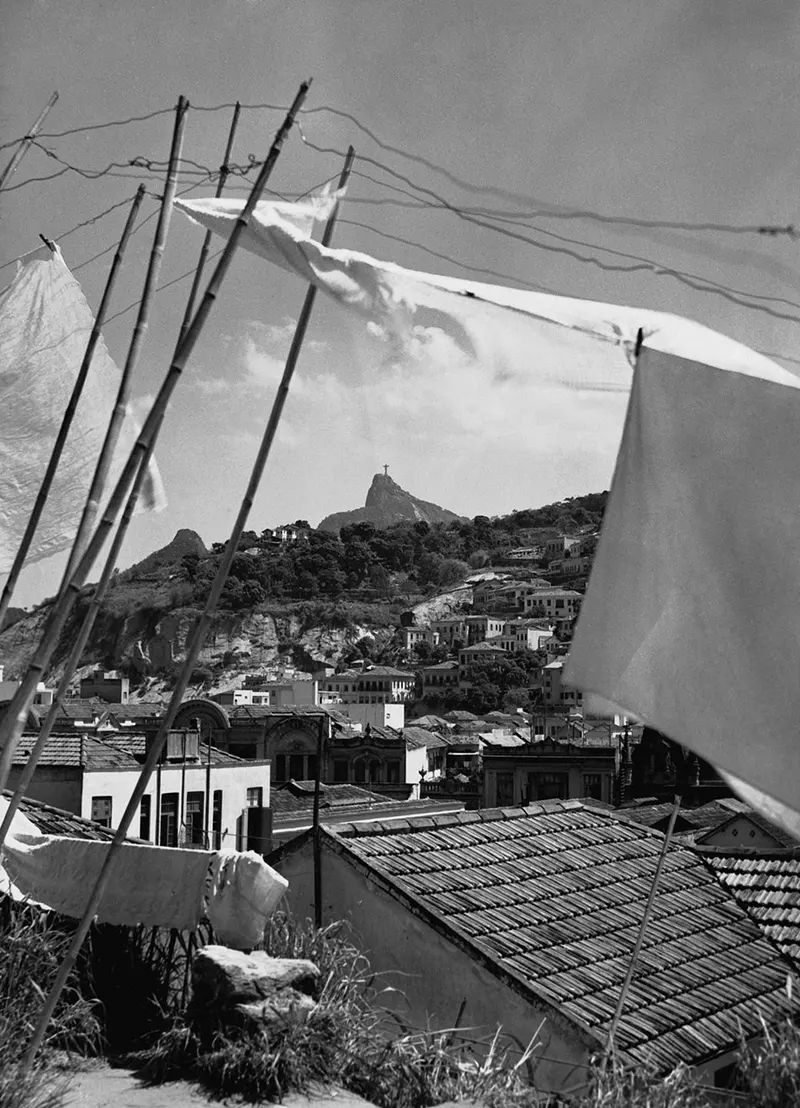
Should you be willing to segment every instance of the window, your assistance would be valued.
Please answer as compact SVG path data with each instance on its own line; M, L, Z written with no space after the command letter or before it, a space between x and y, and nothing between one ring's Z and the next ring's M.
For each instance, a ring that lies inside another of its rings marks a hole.
M105 827L110 828L112 816L112 798L109 796L92 797L91 806L91 819Z
M583 774L583 786L582 795L590 798L599 800L602 799L602 779L601 774Z
M150 835L152 797L149 795L144 795L141 800L140 809L140 814L139 837L149 841Z
M349 779L349 765L347 759L334 759L333 767L334 775L334 783L346 783Z
M303 754L289 754L289 777L295 780L301 780L305 779L305 758Z
M513 791L514 777L513 772L498 772L496 775L496 806L501 807L513 805Z
M284 782L286 779L286 758L284 754L279 754L274 757L275 775L275 780L278 782Z
M568 799L568 773L529 773L528 778L528 801L551 799Z
M159 836L160 846L178 846L178 793L165 793L162 797L161 804Z
M213 794L212 805L212 833L213 849L220 849L222 842L222 790L215 790Z
M204 828L204 795L202 791L187 792L185 815L185 843L203 846L205 841Z
M263 787L246 788L246 805L248 808L253 807L263 807Z
M400 762L396 760L387 761L386 770L386 780L388 784L400 784Z
M354 775L355 783L360 784L364 784L366 781L366 765L364 759L359 759L354 766Z

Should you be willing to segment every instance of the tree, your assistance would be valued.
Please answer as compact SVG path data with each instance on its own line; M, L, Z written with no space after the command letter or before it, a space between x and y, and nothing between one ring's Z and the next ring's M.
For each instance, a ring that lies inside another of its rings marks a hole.
M456 559L451 558L442 560L438 573L438 584L443 587L455 584L463 580L469 574L469 567L466 563Z

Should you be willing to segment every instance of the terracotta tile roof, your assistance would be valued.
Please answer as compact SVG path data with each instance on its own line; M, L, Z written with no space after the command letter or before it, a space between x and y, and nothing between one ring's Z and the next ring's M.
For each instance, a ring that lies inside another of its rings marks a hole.
M535 1002L549 1004L603 1043L629 962L664 836L577 801L550 801L524 808L470 812L394 824L325 832L326 840L451 939L466 948ZM741 1036L759 1033L761 1013L766 1018L783 1009L788 963L693 851L674 843L669 849L659 890L617 1035L617 1045L629 1061L668 1070L681 1061L696 1064L736 1048Z
M733 895L771 940L800 968L800 848L764 852L719 848L702 851L702 856L717 878Z
M791 848L799 845L797 839L782 827L772 822L759 812L746 807L741 811L735 812L713 826L704 828L703 834L697 837L698 846L706 842L719 832L723 832L738 821L743 819L749 822L774 840L776 846Z
M402 732L405 743L407 749L415 749L426 748L431 749L441 747L448 745L444 738L438 734L419 726L409 724L403 728Z
M400 805L401 801L383 796L351 784L321 784L320 797L321 808L327 811L343 808L351 809L368 808L378 804L382 807ZM294 813L309 812L313 809L314 789L314 781L291 781L281 787L270 791L270 806L274 814L279 815Z
M139 764L135 757L127 751L105 743L91 734L51 734L37 763L42 766L57 766L94 769L131 767L139 771ZM25 734L20 738L12 763L17 766L26 764L31 749L36 740L36 736L32 734Z
M114 837L115 831L89 820L30 798L23 798L19 810L28 819L44 834L65 835L76 838L109 841ZM13 795L11 790L4 790L3 795L8 800Z

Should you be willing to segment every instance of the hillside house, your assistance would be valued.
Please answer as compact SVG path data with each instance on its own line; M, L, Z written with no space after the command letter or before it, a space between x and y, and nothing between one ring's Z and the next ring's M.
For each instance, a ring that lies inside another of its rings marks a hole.
M544 705L548 708L564 710L575 709L581 710L583 706L583 693L579 690L567 687L563 684L563 677L564 659L556 659L543 667L543 693Z
M458 688L459 668L457 661L451 660L436 664L422 667L420 671L422 698L434 697L443 698L450 691Z
M416 679L413 673L386 666L373 666L362 671L350 671L346 673L333 675L321 681L321 692L334 694L342 704L355 703L364 704L403 703L414 698L415 693Z
M543 645L553 639L553 630L549 627L542 628L540 621L520 619L505 621L501 634L492 640L492 645L498 646L506 652L515 653L528 650L533 651L539 650Z
M484 614L466 616L465 621L467 634L466 645L472 645L493 639L502 633L505 622L503 617Z
M465 647L460 650L458 657L459 675L458 680L459 688L464 689L470 687L468 672L471 666L488 664L500 658L507 658L506 651L489 642L479 642L474 645Z
M544 559L549 562L562 558L572 549L580 546L581 539L577 536L560 535L547 540L544 545Z
M576 801L549 801L524 808L487 810L392 823L321 829L322 924L347 919L374 972L397 991L386 996L411 1027L450 1028L457 1012L475 1040L490 1037L501 1024L501 1043L515 1053L535 1038L536 1087L543 1091L561 1091L590 1077L591 1058L602 1052L639 933L641 919L664 842L663 835L616 818L613 812ZM789 963L695 852L674 842L668 847L665 870L614 1040L622 1064L666 1073L682 1062L708 1084L723 1078L742 1041L759 1038L765 1021L784 1013ZM268 859L289 880L288 903L296 918L314 915L314 872L311 836L296 838Z
M101 667L96 669L89 675L81 679L79 687L81 700L95 698L116 704L126 704L129 699L130 686L129 678L115 671L104 671Z
M525 613L544 617L554 621L565 620L572 620L577 617L582 599L581 594L574 590L553 588L535 590L523 597L522 606Z
M399 635L402 647L406 652L411 652L421 643L426 643L432 646L438 645L439 639L438 634L430 628L414 625L402 626L399 630Z
M455 644L463 645L467 643L468 634L466 620L462 617L448 617L431 621L430 627L432 632L437 635L439 644L446 646L448 650L452 650Z

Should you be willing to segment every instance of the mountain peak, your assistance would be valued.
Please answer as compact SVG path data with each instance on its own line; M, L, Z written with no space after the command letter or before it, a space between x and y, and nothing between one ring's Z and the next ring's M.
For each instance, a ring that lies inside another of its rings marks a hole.
M319 529L337 533L342 527L359 522L368 522L379 528L385 528L399 522L409 520L433 523L454 521L464 518L431 502L419 499L401 487L387 472L374 474L368 491L364 507L327 516L319 523Z

